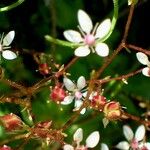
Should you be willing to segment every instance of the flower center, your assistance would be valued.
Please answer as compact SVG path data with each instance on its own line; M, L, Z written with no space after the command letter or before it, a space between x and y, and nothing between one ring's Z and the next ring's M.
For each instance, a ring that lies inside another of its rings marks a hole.
M139 145L137 140L135 139L134 138L131 142L131 148L134 150L138 148L138 144Z
M91 34L87 34L89 35L85 35L84 40L85 44L91 46L95 44L95 37Z
M75 98L80 99L82 98L82 93L80 91L76 91L75 94Z

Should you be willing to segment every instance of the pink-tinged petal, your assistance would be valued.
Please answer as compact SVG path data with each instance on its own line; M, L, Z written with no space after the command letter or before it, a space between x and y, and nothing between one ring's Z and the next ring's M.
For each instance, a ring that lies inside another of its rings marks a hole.
M93 132L87 137L86 142L86 147L90 148L94 148L98 143L100 139L100 135L98 131L95 131Z
M95 50L99 56L104 57L108 56L109 52L109 48L107 44L103 43L100 43L96 44Z
M116 148L123 150L129 150L130 146L128 142L126 141L121 141L123 142L119 142L116 146Z
M15 34L15 31L10 31L4 38L2 44L4 46L9 46L12 42L14 38Z
M65 146L64 144L63 150L74 150L73 146L72 146L68 144L66 144Z
M77 129L73 136L74 141L78 142L79 144L83 139L83 132L82 128L78 128L80 129Z
M150 77L150 68L149 67L145 67L142 71L143 75L146 75L144 76Z
M78 47L75 51L74 54L79 57L84 57L90 54L90 50L88 46L82 46Z
M96 31L95 38L100 38L100 39L106 36L109 32L111 28L111 20L109 19L105 19L98 27Z
M83 38L82 38L80 33L76 31L72 30L68 30L63 32L64 36L68 41L76 43L79 43L83 41Z
M129 141L131 141L134 137L133 131L132 130L129 126L125 125L123 127L123 131L125 138Z
M76 86L70 79L66 78L65 79L64 77L63 82L65 86L68 91L74 91L76 87Z
M82 10L79 10L78 13L78 18L79 24L81 28L85 33L89 34L91 31L93 27L92 21L91 20L87 13Z
M138 141L140 141L144 139L145 133L145 127L146 126L142 125L138 127L135 134L135 139Z
M101 150L109 150L108 146L104 143L102 143L101 146Z
M71 103L72 103L72 102L74 98L74 96L66 96L62 102L60 103L63 105L67 105Z
M15 53L9 50L4 50L6 51L2 51L2 55L5 59L10 60L12 60L16 58L17 56Z
M84 76L80 76L77 81L77 87L79 90L83 89L86 85L86 81Z
M136 53L136 56L138 60L141 64L146 65L149 63L148 56L145 54L141 52L137 52L139 53Z

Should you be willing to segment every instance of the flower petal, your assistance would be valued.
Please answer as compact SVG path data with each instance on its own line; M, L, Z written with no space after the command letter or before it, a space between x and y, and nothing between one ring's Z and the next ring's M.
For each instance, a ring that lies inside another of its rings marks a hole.
M144 139L145 133L145 127L146 126L142 125L138 127L135 134L135 139L138 141L140 141Z
M83 89L86 85L86 81L84 76L80 76L77 81L77 87L79 90Z
M60 103L63 105L67 105L71 103L72 103L72 102L74 98L74 96L66 96L62 102Z
M76 31L72 30L68 30L63 32L64 36L68 41L76 43L79 43L83 41L83 38L82 38L80 33Z
M64 144L63 150L74 150L73 146L72 146L68 144L66 144L65 146Z
M14 31L10 31L3 39L2 45L5 46L9 46L12 42L14 38L15 34L15 32Z
M75 111L79 110L83 103L83 101L81 100L77 100L76 98L74 106L75 107L74 110Z
M134 135L132 130L129 126L125 125L123 127L123 131L125 138L129 141L131 141L133 139Z
M64 77L63 82L65 86L68 91L74 91L76 87L76 86L69 78L65 78Z
M146 75L144 76L150 77L150 68L149 67L145 67L142 71L143 75Z
M108 146L104 143L102 143L101 146L101 150L109 150Z
M104 57L108 56L109 52L109 48L107 44L103 43L100 43L96 44L95 50L99 56Z
M80 115L81 113L82 115L85 114L86 110L86 108L84 108L80 111Z
M111 26L111 20L109 19L105 19L98 27L96 31L95 38L100 38L100 39L104 37L109 33Z
M98 143L100 139L100 135L98 131L95 131L93 132L87 137L86 142L86 146L89 148L94 148Z
M148 56L145 54L141 52L137 52L139 53L136 53L136 56L138 60L141 64L146 65L149 63Z
M91 50L87 47L89 46L81 46L79 47L75 50L74 54L79 57L84 57L88 55L89 55L90 51Z
M16 58L17 56L15 53L9 50L4 50L6 51L2 51L2 55L5 59L10 60L12 60Z
M79 24L81 28L85 33L89 34L91 31L93 27L93 25L91 19L88 15L87 13L82 10L79 10L78 13L78 18Z
M116 146L116 148L123 150L129 150L130 145L129 144L127 141L121 141L123 142L119 142Z
M82 128L78 128L80 129L77 129L73 136L74 141L78 142L79 143L82 141L83 137L83 132Z

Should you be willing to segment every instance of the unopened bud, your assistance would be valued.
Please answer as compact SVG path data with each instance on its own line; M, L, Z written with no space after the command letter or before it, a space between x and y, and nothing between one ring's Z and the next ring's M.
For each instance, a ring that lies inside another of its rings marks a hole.
M120 118L121 116L121 107L119 102L111 101L112 102L107 102L109 103L105 104L103 112L104 112L105 117L109 120L115 120Z
M11 113L12 114L3 115L5 116L0 116L0 121L7 131L10 131L15 130L21 128L23 123L22 123L21 119L17 116L15 114Z
M43 63L39 65L39 72L43 75L48 75L50 72L50 68L47 63Z
M2 145L4 146L0 147L0 150L13 150L11 148L6 145Z

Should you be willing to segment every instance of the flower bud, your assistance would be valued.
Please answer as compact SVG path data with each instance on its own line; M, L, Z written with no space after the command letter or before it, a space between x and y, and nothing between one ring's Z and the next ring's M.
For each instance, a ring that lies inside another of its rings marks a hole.
M92 102L92 106L97 107L101 110L102 110L107 101L106 102L106 97L105 97L101 95L98 94L94 96L93 97L91 101Z
M4 146L0 147L0 150L13 150L11 148L6 145L2 145Z
M54 101L59 102L64 101L62 100L66 97L66 93L64 89L58 86L55 86L51 93L50 98Z
M21 119L17 116L15 114L11 113L12 114L3 115L5 116L0 116L0 121L7 131L10 131L18 129L21 127L22 127L22 123Z
M47 63L43 63L39 65L39 72L43 75L48 75L50 72L50 68Z
M121 114L121 107L119 102L118 102L113 101L109 102L105 104L103 112L104 112L105 117L109 120L115 120L120 118Z

